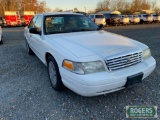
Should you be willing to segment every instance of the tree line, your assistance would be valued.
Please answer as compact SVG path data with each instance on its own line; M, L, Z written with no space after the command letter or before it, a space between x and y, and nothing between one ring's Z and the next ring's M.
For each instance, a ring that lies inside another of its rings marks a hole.
M92 12L96 12L96 13L101 11L116 10L121 11L123 15L124 14L132 14L137 11L142 10L152 10L156 12L160 12L160 6L158 6L156 0L151 2L152 1L146 0L133 0L130 2L129 2L125 0L105 0L98 2L98 3L95 11L89 11Z
M19 11L21 13L24 11L38 11L36 12L40 13L48 11L51 11L51 9L47 7L46 8L46 3L45 1L31 0L0 0L0 15L3 16L4 16L4 12L7 11Z
M129 2L126 0L102 0L98 2L95 11L89 11L89 13L96 13L101 11L116 10L121 11L122 14L131 14L137 11L142 10L153 10L157 12L160 12L160 6L158 6L156 0L151 2L152 1L146 0L133 0L130 2ZM43 0L8 0L0 0L0 16L4 16L4 12L7 11L20 11L18 12L23 13L23 11L37 11L39 13L45 12L56 11L62 12L63 10L59 8L54 8L56 9L52 10L46 6L46 2ZM77 7L76 9L78 10Z

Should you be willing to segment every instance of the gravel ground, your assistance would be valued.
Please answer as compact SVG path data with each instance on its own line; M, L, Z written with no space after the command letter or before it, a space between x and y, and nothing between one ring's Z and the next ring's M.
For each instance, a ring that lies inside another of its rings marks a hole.
M112 32L132 38L137 40L146 44L151 48L152 54L157 61L157 67L155 71L141 84L136 85L127 89L105 95L94 97L89 98L80 96L71 91L67 89L61 92L57 92L52 89L48 78L47 71L46 67L42 63L36 56L29 56L26 51L23 33L23 28L19 27L20 28L3 28L4 44L0 46L0 120L91 120L126 120L125 111L125 106L130 105L150 106L157 105L159 109L160 105L160 79L158 78L160 75L160 57L159 53L160 49L160 24L151 24L149 25L136 25L126 26L112 27L106 28L106 31ZM160 116L160 109L158 111L158 116Z

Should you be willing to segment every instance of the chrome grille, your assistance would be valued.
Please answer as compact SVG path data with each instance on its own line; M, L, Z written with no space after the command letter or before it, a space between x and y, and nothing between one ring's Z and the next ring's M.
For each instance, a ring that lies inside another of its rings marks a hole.
M112 71L120 69L131 66L135 64L140 63L142 60L142 52L138 52L140 53L136 53L124 56L119 57L106 60L106 64L110 72L111 71Z

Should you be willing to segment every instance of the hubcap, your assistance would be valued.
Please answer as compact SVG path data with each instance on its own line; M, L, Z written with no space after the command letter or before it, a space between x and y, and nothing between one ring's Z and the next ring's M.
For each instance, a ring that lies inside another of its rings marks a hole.
M51 81L53 85L56 85L57 79L57 77L55 67L52 61L50 61L49 64L49 76Z

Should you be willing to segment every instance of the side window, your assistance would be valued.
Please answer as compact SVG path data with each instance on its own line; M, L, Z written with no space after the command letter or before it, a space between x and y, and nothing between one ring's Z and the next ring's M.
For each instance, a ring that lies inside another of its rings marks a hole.
M41 31L42 21L42 16L38 16L38 17L35 24L35 28L36 28L40 31Z
M37 21L37 16L35 16L31 21L29 25L28 24L28 28L34 28L35 24L36 19Z
M90 15L90 18L93 19L94 17L94 15Z

